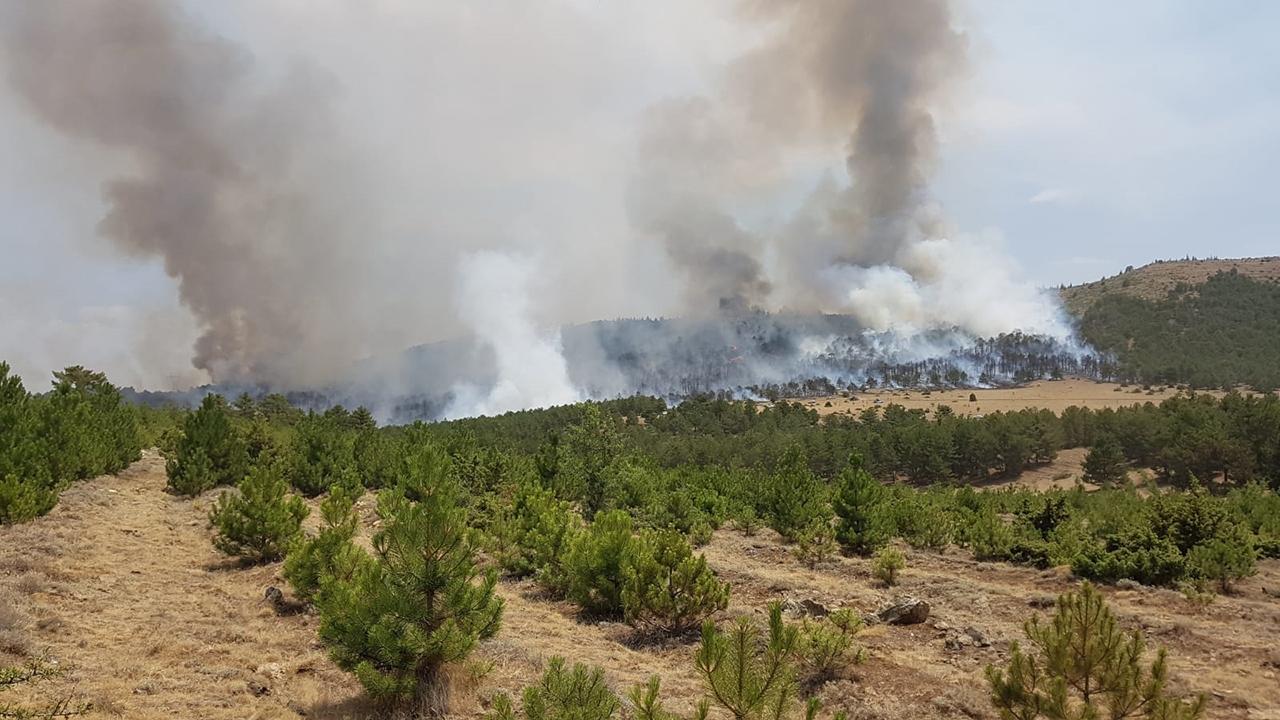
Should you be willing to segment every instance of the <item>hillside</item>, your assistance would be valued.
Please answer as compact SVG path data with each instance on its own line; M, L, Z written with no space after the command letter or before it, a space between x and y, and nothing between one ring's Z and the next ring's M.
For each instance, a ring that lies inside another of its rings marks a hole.
M1250 272L1233 271L1217 272L1198 284L1177 281L1158 297L1148 297L1176 277L1188 277L1189 273L1131 273L1128 289L1121 280L1119 289L1103 291L1080 316L1080 334L1094 347L1115 357L1114 377L1119 380L1152 384L1180 383L1202 388L1246 385L1264 391L1280 386L1280 368L1274 360L1280 353L1280 280L1266 277L1267 268L1280 269L1280 261L1241 262Z
M1197 259L1157 261L1135 268L1131 266L1119 274L1088 283L1065 287L1060 292L1066 306L1075 316L1080 316L1102 297L1118 295L1151 301L1164 300L1179 284L1200 285L1216 274L1234 271L1243 277L1270 282L1280 282L1280 256L1256 258L1218 259Z
M317 616L311 613L277 615L263 599L264 587L283 584L279 564L239 567L214 551L205 519L213 497L182 499L164 492L163 458L148 451L143 460L118 475L104 476L73 486L50 515L24 525L0 527L0 607L13 619L0 647L0 661L41 653L69 668L66 675L34 689L48 698L66 694L92 705L87 718L259 718L263 720L368 718L381 716L363 696L355 680L335 666L316 639ZM723 528L704 549L710 565L734 586L733 602L721 617L756 613L770 600L872 611L900 593L920 597L934 606L929 622L912 626L873 626L859 637L868 657L813 690L828 706L846 711L854 718L995 720L985 694L984 666L1007 661L1011 643L1022 636L1021 622L1076 584L1065 572L975 561L957 549L939 553L906 549L909 565L897 589L879 587L865 558L838 557L809 570L767 529L752 537ZM1211 718L1274 718L1280 703L1274 668L1278 621L1275 600L1264 590L1280 585L1280 561L1267 561L1232 594L1201 608L1173 590L1142 587L1104 590L1126 628L1142 628L1156 643L1169 647L1175 688L1212 693ZM671 639L659 644L636 643L622 623L593 621L567 602L550 599L533 581L504 579L498 588L508 607L501 631L476 652L491 670L451 713L454 718L481 718L497 691L515 692L536 677L548 657L558 654L604 666L608 685L619 690L658 674L674 711L688 712L703 692L692 670L695 639Z

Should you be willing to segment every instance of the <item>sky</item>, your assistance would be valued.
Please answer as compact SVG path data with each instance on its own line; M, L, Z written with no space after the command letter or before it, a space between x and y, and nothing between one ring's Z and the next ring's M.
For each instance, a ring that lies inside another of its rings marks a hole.
M705 93L726 63L759 40L726 0L595 3L585 0L473 3L234 0L223 4L187 2L187 14L238 45L264 78L300 63L323 76L352 182L333 187L339 211L366 224L367 251L387 260L351 266L364 275L351 286L397 288L392 296L349 300L364 313L394 318L369 348L404 347L459 332L456 314L445 311L461 249L518 249L539 265L544 282L581 293L548 292L539 313L551 322L670 313L676 306L661 299L677 291L657 259L616 237L629 231L624 200L636 141L647 108L666 98ZM1280 151L1280 54L1274 42L1280 5L1264 2L1096 2L973 0L954 6L968 43L969 66L933 112L941 145L932 193L954 227L1000 244L1032 281L1045 286L1086 281L1159 258L1278 254L1280 235L1273 190ZM89 141L70 139L43 125L19 96L0 86L0 356L38 390L52 369L78 362L106 370L119 384L166 388L207 381L189 362L199 329L158 257L122 252L99 235L103 182L131 162ZM824 149L792 168L786 188L775 187L744 215L799 201L825 176L842 172L842 154Z

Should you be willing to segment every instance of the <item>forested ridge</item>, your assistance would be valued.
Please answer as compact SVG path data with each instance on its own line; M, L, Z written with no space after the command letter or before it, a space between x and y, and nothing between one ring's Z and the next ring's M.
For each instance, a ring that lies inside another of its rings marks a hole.
M1116 358L1115 376L1124 381L1154 383L1183 383L1202 388L1244 385L1266 391L1280 386L1280 283L1255 279L1235 272L1220 272L1201 284L1178 283L1170 289L1164 299L1152 300L1135 297L1117 291L1104 294L1085 311L1079 323L1082 336L1096 348Z

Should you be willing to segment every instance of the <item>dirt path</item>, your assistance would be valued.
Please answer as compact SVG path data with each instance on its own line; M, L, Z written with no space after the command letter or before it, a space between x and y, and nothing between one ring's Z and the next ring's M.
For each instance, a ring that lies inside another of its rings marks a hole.
M0 528L0 583L25 586L32 623L28 630L30 647L71 668L66 676L45 689L74 693L94 706L89 717L169 718L294 718L300 709L312 717L343 717L350 708L342 703L358 694L354 682L331 664L315 642L315 618L307 616L278 617L262 600L267 585L280 585L278 565L245 570L228 565L212 547L205 519L212 497L187 500L166 495L163 459L151 452L121 475L102 477L72 486L49 515L24 525Z
M212 495L189 501L165 494L163 460L149 453L125 473L76 484L49 516L24 525L0 528L0 602L8 597L20 629L4 631L5 614L0 612L0 663L44 652L71 670L44 689L55 695L73 693L94 705L91 718L320 718L324 720L382 717L363 703L357 683L331 664L316 640L316 618L308 614L279 617L261 600L265 586L280 585L279 565L247 569L230 566L212 549L206 518ZM814 600L830 608L848 606L870 612L898 593L911 593L933 604L930 622L912 627L870 627L861 636L869 659L815 690L829 708L847 710L851 719L991 718L982 673L986 664L1003 662L1032 607L1076 586L1065 573L974 562L962 551L939 554L910 552L901 587L890 592L873 582L867 560L842 557L816 570L804 569L767 530L751 538L723 529L704 550L711 565L734 586L727 614L760 613L769 600ZM1262 589L1280 589L1280 563L1270 561L1234 595L1198 611L1177 592L1145 588L1106 592L1125 625L1144 628L1153 643L1170 647L1175 686L1214 693L1210 718L1280 720L1280 663L1280 602ZM496 691L514 692L537 678L543 662L554 655L605 667L610 684L621 693L657 673L672 710L688 711L702 694L692 670L693 638L639 645L626 625L581 618L571 603L549 600L530 582L503 581L499 589L508 604L502 630L476 653L487 674L456 706L457 717L478 718ZM957 642L968 628L977 629L990 645Z

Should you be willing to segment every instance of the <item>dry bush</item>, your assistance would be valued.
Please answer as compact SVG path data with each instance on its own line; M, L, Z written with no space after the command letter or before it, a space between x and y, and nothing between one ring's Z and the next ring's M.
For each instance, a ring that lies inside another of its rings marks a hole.
M28 632L31 622L30 617L20 603L20 597L8 589L0 589L0 652L8 653L22 657L30 656L31 644Z

